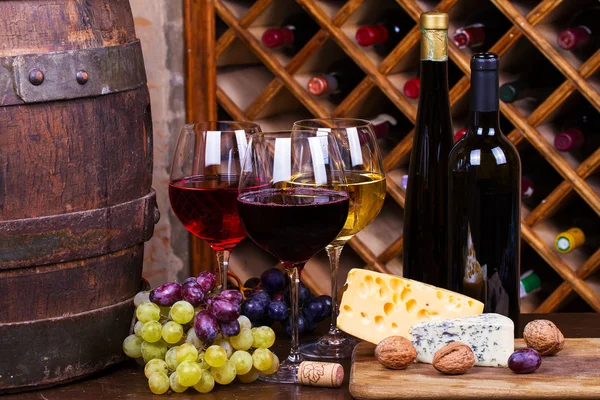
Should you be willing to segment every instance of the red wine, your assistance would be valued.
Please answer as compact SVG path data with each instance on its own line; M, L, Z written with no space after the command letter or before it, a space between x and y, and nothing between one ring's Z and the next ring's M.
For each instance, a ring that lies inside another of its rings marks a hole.
M349 94L364 77L362 70L352 62L345 59L334 62L325 74L314 76L309 80L307 89L313 96L327 96L332 103L339 104Z
M266 189L244 193L239 196L238 203L240 215L250 238L258 245L273 255L285 264L293 265L305 263L315 254L334 240L341 231L348 216L349 200L346 193L314 188L294 189ZM304 265L297 265L300 269Z
M600 43L600 30L597 23L600 19L600 6L596 6L587 8L576 13L568 23L567 28L563 30L558 34L557 39L558 45L566 50L571 50L581 57L586 58L590 56L597 50Z
M568 117L563 130L556 135L554 139L554 145L557 150L565 152L580 151L583 156L587 156L598 148L600 136L598 133L598 126L600 126L600 117L598 111L591 106L587 106L574 117Z
M297 13L286 18L280 27L267 29L262 36L262 43L267 47L274 50L280 50L288 56L292 56L305 46L308 41L316 34L319 29L319 25L308 15L304 13Z
M450 113L448 81L448 48L447 38L448 16L444 13L429 12L421 14L421 87L413 145L411 152L404 213L404 249L403 276L447 289L450 285L447 260L447 175L448 155L453 143L452 123Z
M448 169L449 196L448 201L448 262L451 273L453 290L481 301L485 304L484 312L501 314L509 317L517 324L520 311L520 275L519 271L520 237L520 220L521 166L518 152L515 147L502 133L499 126L498 73L499 59L496 53L478 53L471 58L471 106L469 127L467 133L453 148L449 156Z
M238 184L238 176L221 175L219 176L193 176L174 181L169 184L169 193L171 205L176 215L190 233L204 240L216 251L232 249L247 235L241 223L237 208Z
M484 7L478 11L473 13L469 13L468 19L463 21L463 25L458 28L454 33L452 39L455 45L460 49L467 48L475 49L480 51L489 49L507 30L510 26L509 22L499 14L497 10L494 6L490 6Z
M358 44L364 47L373 46L376 52L383 57L393 50L397 45L415 25L414 20L401 9L396 8L385 11L377 18L375 24L360 27L357 31L355 37Z

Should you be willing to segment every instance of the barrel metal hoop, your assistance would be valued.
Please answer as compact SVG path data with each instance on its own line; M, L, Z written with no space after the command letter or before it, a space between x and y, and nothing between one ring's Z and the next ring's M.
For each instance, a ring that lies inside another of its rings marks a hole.
M125 44L114 46L12 56L0 57L0 106L4 106L89 97L131 90L146 84L145 70L140 40Z
M159 217L156 201L156 194L153 188L149 194L139 199L109 207L44 217L4 221L0 221L0 270L58 263L98 256L118 251L149 240L152 236L154 227Z

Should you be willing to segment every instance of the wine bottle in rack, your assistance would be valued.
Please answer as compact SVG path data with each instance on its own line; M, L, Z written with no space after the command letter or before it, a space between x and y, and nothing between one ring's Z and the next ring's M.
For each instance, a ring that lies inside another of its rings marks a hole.
M499 59L496 53L476 53L471 60L471 92L469 127L467 133L453 148L449 156L448 167L448 258L453 290L481 301L485 304L484 312L501 314L509 317L517 324L520 311L519 299L520 207L521 164L517 149L502 133L499 126L498 73Z
M597 23L600 19L600 6L595 6L580 10L575 14L567 24L567 28L563 30L558 34L557 39L558 45L563 49L572 51L581 57L586 58L593 54L600 45L600 28Z
M576 114L566 118L566 122L563 125L563 129L554 137L554 145L556 149L562 152L578 152L585 157L595 151L600 146L600 134L597 129L600 125L600 114L592 106L587 106Z
M480 51L489 49L506 31L508 27L508 22L503 24L504 19L494 11L495 6L488 6L478 12L468 14L469 16L457 30L453 33L452 38L453 43L460 49L468 48Z
M360 27L355 34L355 38L359 45L363 47L373 46L374 50L381 56L384 57L396 47L396 46L415 25L414 20L401 9L395 8L384 12L377 18L375 24Z
M421 34L420 69L421 86L413 144L411 151L404 214L404 243L403 276L445 288L450 288L447 258L447 173L448 157L453 141L448 82L448 14L439 12L427 12L420 15Z
M528 73L513 81L505 83L499 88L499 98L505 103L512 103L520 100L529 98L538 101L545 99L552 91L552 89L542 75L538 71L538 75Z
M333 63L326 73L314 76L308 81L307 88L310 93L315 96L327 96L331 102L338 104L350 93L363 78L364 74L360 68L352 62L344 58Z
M261 38L263 44L267 47L273 50L279 50L290 57L294 55L316 34L319 29L319 25L307 14L303 13L297 13L291 15L285 19L282 25L278 28L272 28L265 30Z
M374 133L377 139L382 139L386 138L397 124L398 122L396 118L389 114L381 113L374 117L370 121L373 126Z
M529 270L520 276L520 298L524 298L532 294L541 290L541 280L538 274L533 270Z
M539 205L562 181L560 175L547 163L543 159L535 150L530 150L522 159L521 195L523 203L527 206L532 209Z
M562 231L555 237L554 246L557 251L564 254L569 253L583 246L596 249L600 248L600 228L595 220L578 217L570 218L570 221L559 221L559 226L569 226L569 228Z
M403 86L403 92L405 96L412 99L416 99L419 97L420 89L420 79L419 76L408 79Z

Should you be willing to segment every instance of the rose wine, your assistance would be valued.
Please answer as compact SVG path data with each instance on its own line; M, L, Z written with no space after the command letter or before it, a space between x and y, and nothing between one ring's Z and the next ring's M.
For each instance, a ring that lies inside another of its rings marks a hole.
M204 240L216 251L233 249L246 235L239 216L237 204L238 188L238 177L230 175L218 175L214 176L193 176L174 181L169 184L169 191L170 201L174 212L186 229L196 236Z
M521 166L519 155L515 147L501 132L499 126L498 73L499 59L496 53L478 53L471 58L471 99L469 128L466 134L453 148L449 156L448 167L448 239L448 263L451 273L452 285L451 289L481 301L485 304L484 312L501 314L509 317L517 324L519 313L520 285L519 280Z
M300 267L319 251L324 248L336 238L343 227L348 215L348 207L349 201L346 193L323 189L313 188L295 188L293 189L265 189L240 194L238 200L239 212L249 236L254 242L286 264Z
M447 175L448 155L453 143L453 136L449 100L448 77L448 46L447 39L448 15L444 13L429 12L421 14L421 86L413 146L411 152L404 213L404 253L403 276L409 278L444 288L450 287L446 254L447 242L446 238L447 216Z

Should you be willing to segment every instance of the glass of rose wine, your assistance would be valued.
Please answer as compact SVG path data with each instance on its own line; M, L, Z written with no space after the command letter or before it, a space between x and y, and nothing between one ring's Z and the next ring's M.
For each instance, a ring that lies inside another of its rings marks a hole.
M372 222L379 213L383 205L386 193L385 177L381 153L378 147L372 125L369 121L349 118L334 118L330 119L313 119L297 121L292 129L303 131L310 130L319 135L328 135L337 142L339 149L349 197L349 212L342 231L326 248L330 262L331 277L332 317L329 332L317 340L300 346L301 353L309 359L339 359L351 357L354 346L357 342L337 328L338 305L337 286L339 261L344 245L354 236ZM300 178L297 184L304 184Z
M275 374L260 376L263 381L283 383L297 383L297 373L299 365L303 359L298 350L298 295L300 276L307 261L336 238L343 227L348 215L348 195L345 177L341 168L341 157L336 141L326 134L322 135L314 131L282 131L269 133L259 133L252 136L249 142L240 181L238 201L240 216L249 237L259 246L278 258L285 268L290 279L291 320L292 340L290 354ZM299 176L306 185L299 186L293 183Z
M246 150L249 136L260 131L260 127L254 123L230 121L212 121L184 125L180 132L172 163L169 186L170 203L175 214L189 232L207 242L216 253L219 264L218 279L220 290L226 290L229 256L232 250L246 235L239 216L237 202L239 175L241 171L241 162Z

